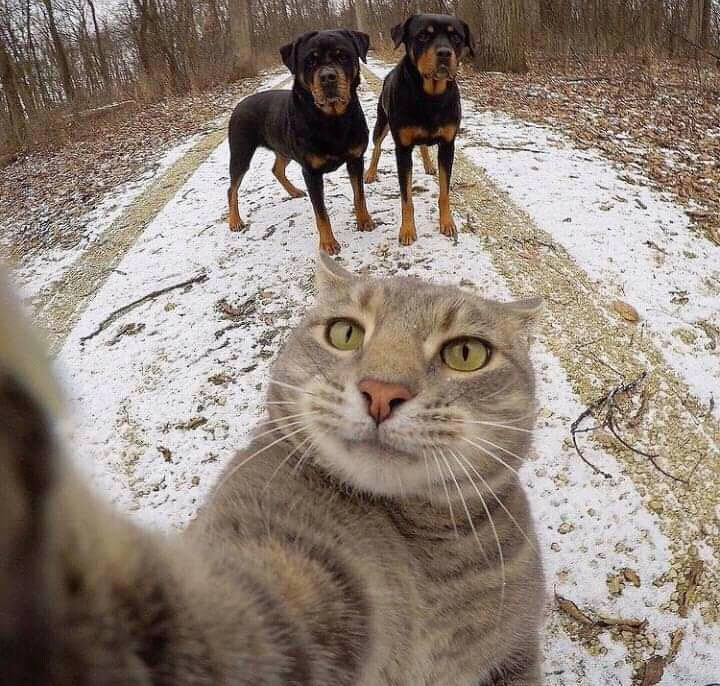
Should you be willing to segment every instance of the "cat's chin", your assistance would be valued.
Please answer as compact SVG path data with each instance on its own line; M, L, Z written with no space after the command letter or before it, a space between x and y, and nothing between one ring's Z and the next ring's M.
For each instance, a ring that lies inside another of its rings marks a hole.
M424 457L404 451L382 442L377 438L357 440L336 436L325 436L318 443L318 453L315 459L320 465L342 481L354 487L377 495L388 496L401 496L419 493L427 490L427 473Z

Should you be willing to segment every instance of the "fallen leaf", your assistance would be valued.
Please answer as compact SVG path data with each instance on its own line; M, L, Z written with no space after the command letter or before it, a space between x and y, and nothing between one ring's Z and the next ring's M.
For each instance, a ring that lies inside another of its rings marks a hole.
M662 680L666 663L665 658L659 655L655 655L646 660L643 666L640 686L654 686Z
M590 626L594 624L593 620L579 609L575 603L555 593L555 597L560 610L572 618L581 623Z
M635 570L626 567L621 570L621 572L625 580L631 584L636 587L640 587L641 583L640 578L638 574Z
M638 322L640 318L636 309L630 305L620 300L616 300L611 303L611 308L625 320L631 322Z

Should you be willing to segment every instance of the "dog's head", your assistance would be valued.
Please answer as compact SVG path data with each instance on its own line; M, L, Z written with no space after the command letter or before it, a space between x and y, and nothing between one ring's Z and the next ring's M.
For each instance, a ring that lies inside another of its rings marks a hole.
M457 73L459 62L466 54L474 57L474 40L466 23L450 15L428 14L411 15L405 22L392 27L391 36L396 48L404 44L409 58L424 78L440 81L454 79Z
M326 30L305 33L289 44L282 47L280 51L284 63L295 76L295 85L311 93L315 104L325 115L338 116L344 113L359 82L360 69L359 60L366 61L369 44L369 35L360 32L347 30Z

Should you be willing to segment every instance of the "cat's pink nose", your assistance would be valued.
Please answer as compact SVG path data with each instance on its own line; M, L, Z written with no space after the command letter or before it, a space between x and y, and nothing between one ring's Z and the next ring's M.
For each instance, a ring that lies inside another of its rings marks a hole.
M405 386L398 384L388 383L368 378L361 381L358 385L360 391L367 401L369 413L378 425L387 419L392 413L395 408L414 397L415 393Z

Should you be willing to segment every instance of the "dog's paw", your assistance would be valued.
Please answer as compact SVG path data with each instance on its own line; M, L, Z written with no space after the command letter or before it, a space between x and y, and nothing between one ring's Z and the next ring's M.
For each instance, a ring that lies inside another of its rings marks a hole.
M430 165L426 165L424 168L425 173L432 176L436 176L437 174L437 170L435 166L431 164Z
M289 197L295 199L295 198L299 198L306 197L307 195L306 191L297 188L293 188L288 190Z
M365 183L373 183L378 180L377 179L377 171L372 171L368 170L364 175L364 179Z
M246 225L238 214L231 212L228 218L228 224L230 231L235 232L243 231L246 227Z
M357 217L357 229L360 231L372 231L376 226L375 222L369 214L366 213Z
M327 240L321 239L319 246L320 250L332 256L340 253L340 245L334 238Z
M440 232L444 235L456 239L457 237L457 231L456 226L451 215L450 217L440 220Z
M414 225L408 226L401 226L398 239L401 244L405 246L411 245L413 243L417 240L417 236L416 229Z

